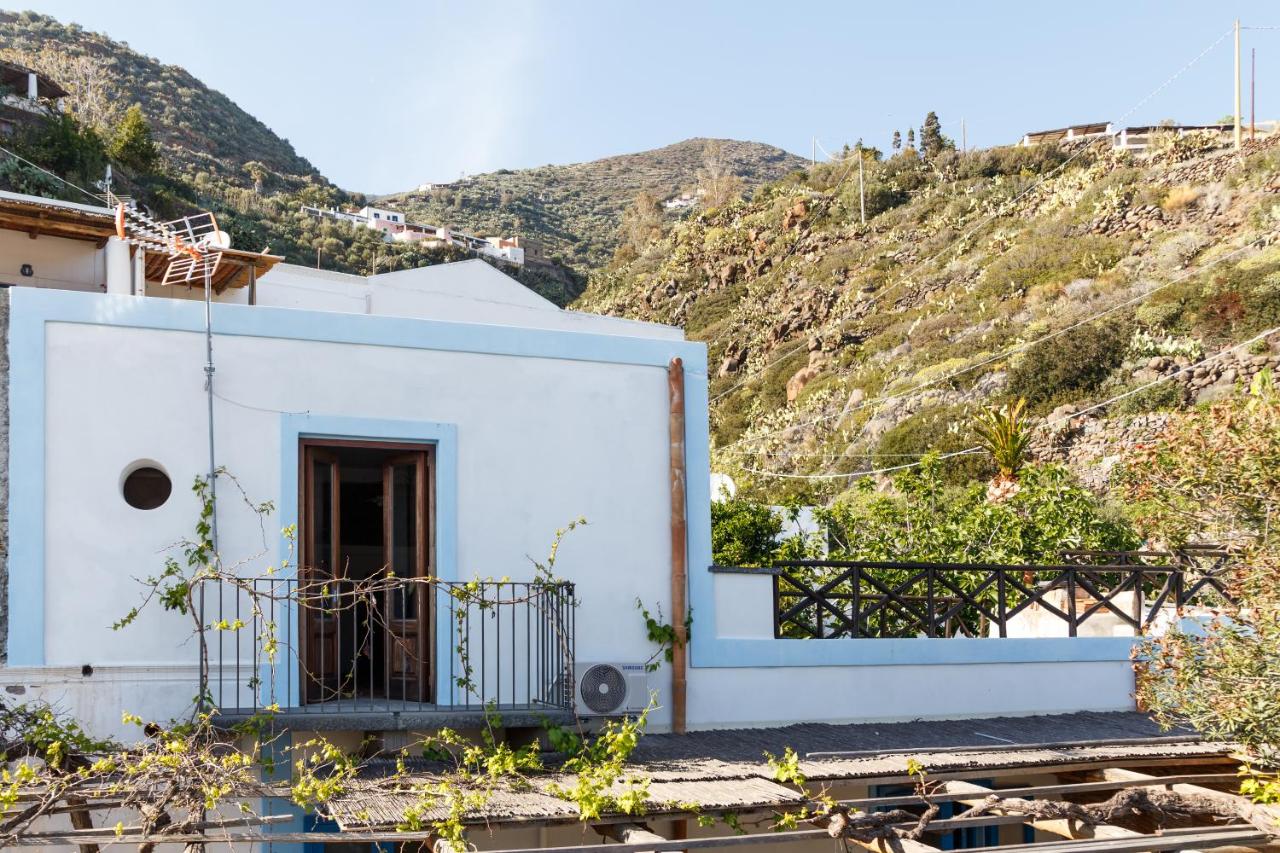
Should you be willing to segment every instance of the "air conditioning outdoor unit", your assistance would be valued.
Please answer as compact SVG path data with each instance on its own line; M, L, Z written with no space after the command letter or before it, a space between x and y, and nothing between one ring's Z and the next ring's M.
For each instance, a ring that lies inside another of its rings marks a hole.
M648 673L644 664L595 663L576 662L574 667L575 693L575 704L579 716L596 716L637 714L645 710L649 701Z

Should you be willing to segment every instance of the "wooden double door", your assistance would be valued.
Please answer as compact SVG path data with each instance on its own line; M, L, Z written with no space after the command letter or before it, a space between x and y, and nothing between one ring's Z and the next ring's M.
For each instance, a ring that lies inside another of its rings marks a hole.
M304 700L306 704L367 699L430 702L433 688L431 627L434 595L428 579L434 575L433 449L429 446L348 441L307 440L302 443L301 522L300 599Z

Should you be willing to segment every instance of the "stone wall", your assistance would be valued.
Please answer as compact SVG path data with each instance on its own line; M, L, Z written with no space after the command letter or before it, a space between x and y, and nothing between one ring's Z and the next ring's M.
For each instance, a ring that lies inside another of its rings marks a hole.
M1108 488L1112 471L1127 448L1154 440L1169 422L1169 414L1160 412L1135 416L1130 418L1070 417L1069 407L1060 407L1048 420L1051 425L1035 430L1031 449L1032 456L1036 461L1061 463L1072 469L1085 487L1101 494Z

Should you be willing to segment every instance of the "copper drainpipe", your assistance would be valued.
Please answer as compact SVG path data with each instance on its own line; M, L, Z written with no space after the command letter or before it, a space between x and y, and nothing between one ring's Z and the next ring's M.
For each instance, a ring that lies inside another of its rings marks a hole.
M686 659L687 633L686 629L687 539L685 440L685 393L683 366L681 358L672 358L668 370L670 452L671 601L672 621L675 637L672 666L672 730L678 733L684 732L686 725Z

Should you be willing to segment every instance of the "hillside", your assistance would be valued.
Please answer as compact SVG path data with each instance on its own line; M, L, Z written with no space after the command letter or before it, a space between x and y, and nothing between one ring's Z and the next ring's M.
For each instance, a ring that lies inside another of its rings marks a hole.
M618 230L624 211L642 191L661 199L696 188L700 175L712 167L738 176L746 189L776 180L805 166L806 161L781 149L761 143L694 138L654 150L569 165L550 165L520 170L506 170L473 176L447 187L398 193L383 198L381 202L408 211L414 218L486 234L520 233L542 242L548 255L583 274L608 263L618 243Z
M243 167L252 160L263 164L279 181L291 186L320 176L314 167L294 150L293 146L219 92L209 88L185 70L138 53L125 44L44 15L0 10L0 57L40 70L69 90L78 117L100 131L112 126L129 106L140 102L155 131L156 140L177 172L189 180L215 180L246 188L254 183Z
M1215 352L1280 324L1280 247L1274 245L1280 213L1280 139L1249 143L1241 156L1205 138L1168 136L1146 154L1043 146L962 153L943 149L926 159L909 150L887 159L867 158L867 224L860 224L858 189L847 164L832 164L758 190L753 201L704 212L672 228L629 264L595 274L577 307L685 326L691 337L709 342L715 464L758 497L823 499L855 484L843 474L909 464L927 451L955 452L974 445L970 418L982 405L1023 396L1035 414L1053 422L1036 440L1040 455L1067 459L1099 483L1120 443L1131 443L1160 423L1160 412L1211 398L1280 359L1276 336L1215 361ZM988 473L984 456L957 456L944 463L953 482ZM1073 413L1121 394L1130 395L1098 412ZM1177 380L1144 387L1164 375Z

